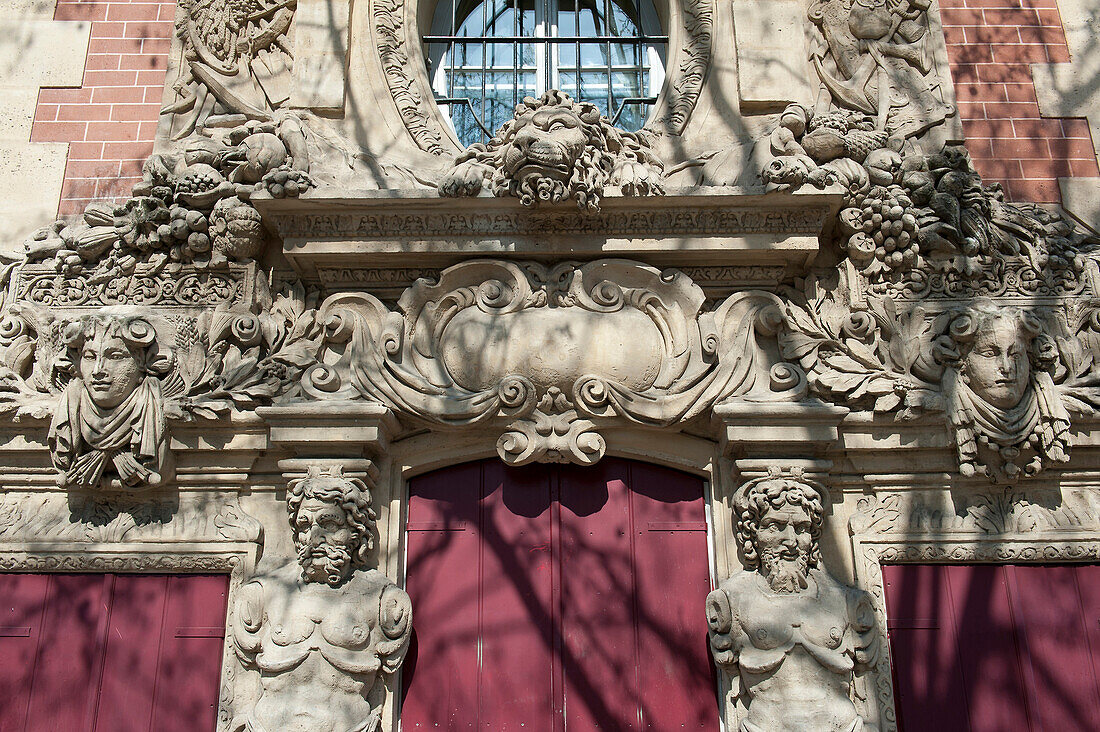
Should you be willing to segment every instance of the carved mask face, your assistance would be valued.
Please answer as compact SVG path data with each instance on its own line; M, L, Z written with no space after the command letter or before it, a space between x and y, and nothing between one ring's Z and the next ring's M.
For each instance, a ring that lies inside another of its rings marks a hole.
M781 508L770 508L761 516L756 531L755 543L760 559L760 568L774 592L788 594L797 592L807 587L807 578L813 538L811 516L805 507L796 505L786 505Z
M299 562L302 567L303 578L308 582L325 582L334 586L345 580L351 569L351 545L355 538L354 533L348 524L346 512L337 504L312 497L308 497L303 500L296 513L294 530Z
M504 150L503 169L508 176L520 181L531 179L548 179L564 184L571 178L575 163L583 154L587 139L582 120L569 108L544 107L534 112L524 125L517 130L514 137Z
M1030 378L1030 370L1026 344L1020 336L1017 325L1007 318L997 318L987 322L986 326L977 335L972 349L964 362L965 375L972 390L989 404L1001 409L1007 409L1018 405L1027 389Z
M112 409L118 406L137 388L143 376L142 368L123 340L106 328L97 328L93 337L85 341L79 360L79 374L93 402L102 409Z

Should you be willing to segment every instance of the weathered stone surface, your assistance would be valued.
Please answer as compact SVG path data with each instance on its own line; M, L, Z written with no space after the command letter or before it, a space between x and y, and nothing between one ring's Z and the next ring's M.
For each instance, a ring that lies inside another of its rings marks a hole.
M823 568L819 546L825 498L824 488L798 474L783 476L777 469L773 474L747 482L735 493L733 505L737 527L737 537L746 569L726 579L707 598L706 606L711 652L733 683L726 710L729 727L744 730L803 730L845 732L878 726L874 695L868 694L866 676L878 661L879 641L869 594L841 584Z
M83 75L91 25L87 22L53 20L55 1L23 2L6 3L0 10L0 103L0 176L19 185L10 185L0 204L0 229L6 237L18 238L49 222L56 215L68 151L67 143L31 143L29 139L40 87L79 86ZM0 246L0 252L9 251L14 247Z

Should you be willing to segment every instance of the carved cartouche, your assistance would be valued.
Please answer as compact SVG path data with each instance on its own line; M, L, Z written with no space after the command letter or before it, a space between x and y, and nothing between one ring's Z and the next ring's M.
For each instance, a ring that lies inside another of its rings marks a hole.
M172 477L167 429L159 380L170 361L159 352L154 328L144 317L108 308L69 324L62 330L66 349L55 368L70 378L57 407L48 435L54 465L60 472L58 483L64 487L141 489L159 485Z
M316 471L290 484L287 503L299 559L258 577L243 587L233 626L233 648L244 666L259 672L262 691L253 708L232 729L253 732L373 732L378 729L385 692L384 677L397 669L403 661L411 633L411 605L408 595L377 569L361 569L372 546L374 518L368 489L361 480L344 478L337 469L326 475Z
M842 585L820 567L818 543L822 521L822 492L804 481L775 476L748 482L735 496L735 510L746 569L724 581L708 596L706 608L711 649L717 663L730 675L738 704L747 708L739 718L739 732L853 732L873 728L873 709L858 710L852 699L852 688L873 665L877 644L869 596L864 591Z

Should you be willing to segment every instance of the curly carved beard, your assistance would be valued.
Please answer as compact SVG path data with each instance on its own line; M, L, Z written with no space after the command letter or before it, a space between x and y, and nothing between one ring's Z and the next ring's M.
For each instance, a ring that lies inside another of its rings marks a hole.
M792 551L781 548L770 548L764 550L761 556L761 569L769 585L774 592L781 594L794 594L808 587L808 581L809 557L807 553L796 550Z
M323 542L316 546L301 544L298 550L298 559L303 571L303 578L308 582L323 581L334 588L342 583L352 560L351 553L346 545ZM321 567L317 567L312 563L315 557L324 557L326 561Z

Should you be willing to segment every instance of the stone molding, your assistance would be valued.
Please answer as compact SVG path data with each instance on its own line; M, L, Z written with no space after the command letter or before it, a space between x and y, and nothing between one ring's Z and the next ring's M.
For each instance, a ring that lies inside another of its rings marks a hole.
M75 545L68 541L27 543L0 540L0 571L13 572L180 573L225 573L229 575L229 588L227 599L231 606L239 594L246 576L252 572L258 553L256 544L224 542L183 542L171 546L125 542ZM228 732L233 713L233 688L236 676L236 659L232 652L230 632L227 628L222 657L217 729L221 732Z
M875 689L882 714L882 732L897 732L896 710L893 701L891 659L886 632L887 618L882 570L883 563L1044 563L1097 561L1100 557L1100 520L1093 488L1063 494L1056 488L1030 492L1023 490L1005 492L995 488L974 492L958 491L965 496L962 517L953 507L958 498L953 491L888 493L861 499L857 512L850 518L849 525L857 584L871 594L882 653L874 671Z

